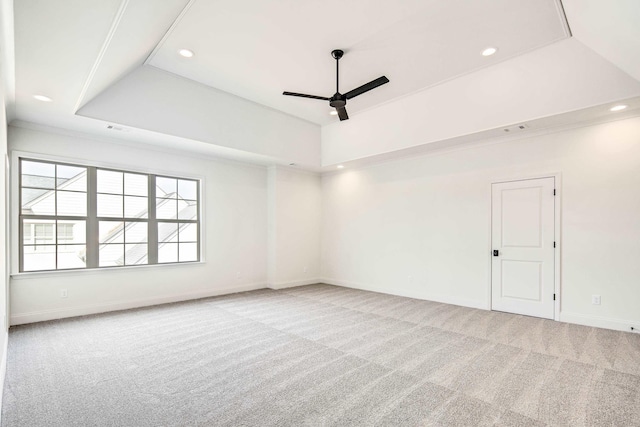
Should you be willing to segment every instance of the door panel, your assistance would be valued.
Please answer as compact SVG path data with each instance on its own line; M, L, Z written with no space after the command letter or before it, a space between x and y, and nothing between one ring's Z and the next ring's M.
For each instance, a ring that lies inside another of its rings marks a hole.
M496 310L553 319L554 315L555 266L554 247L555 221L555 199L554 195L555 177L492 184L492 239L493 251L498 250L498 256L492 256L492 309Z
M523 261L505 260L503 259L501 264L502 272L501 283L502 281L502 298L513 298L525 300L537 301L541 301L542 273L542 263L533 261Z
M502 191L501 210L502 208L502 237L501 239L503 247L540 247L542 238L541 233L541 218L540 206L541 190L538 186L534 188L512 189L507 189Z

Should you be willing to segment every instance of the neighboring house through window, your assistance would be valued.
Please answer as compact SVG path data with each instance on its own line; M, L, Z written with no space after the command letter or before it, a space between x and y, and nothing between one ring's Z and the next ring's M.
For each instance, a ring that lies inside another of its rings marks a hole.
M200 261L199 180L172 177L27 159L20 159L20 272L35 271L185 262Z

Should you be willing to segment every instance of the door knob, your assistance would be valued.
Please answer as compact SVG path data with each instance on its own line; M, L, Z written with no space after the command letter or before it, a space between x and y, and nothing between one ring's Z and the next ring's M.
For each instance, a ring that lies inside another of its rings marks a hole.
M495 257L499 256L499 250L493 250L493 256Z

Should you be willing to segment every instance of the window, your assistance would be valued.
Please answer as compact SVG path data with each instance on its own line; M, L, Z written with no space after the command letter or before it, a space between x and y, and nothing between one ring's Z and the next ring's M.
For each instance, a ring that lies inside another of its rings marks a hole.
M99 267L111 266L149 264L148 254L149 200L148 194L149 188L149 176L145 175L108 170L97 169L97 210L99 234Z
M158 262L164 263L194 261L198 259L198 226L197 222L198 206L197 193L198 195L197 181L162 177L156 177L156 213L158 220L158 239L159 243Z
M154 175L86 166L73 165L28 159L20 159L20 272L169 263L200 261L199 180Z
M22 231L21 260L21 271L49 270L86 267L86 234L85 229L87 214L87 168L75 166L23 160L20 165L21 175L21 227Z

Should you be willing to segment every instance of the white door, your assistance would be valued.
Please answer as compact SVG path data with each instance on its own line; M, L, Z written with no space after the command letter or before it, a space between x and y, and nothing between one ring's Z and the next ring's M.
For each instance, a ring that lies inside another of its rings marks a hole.
M554 263L555 205L555 177L492 184L492 309L496 310L552 319L554 318L554 288L555 268Z

